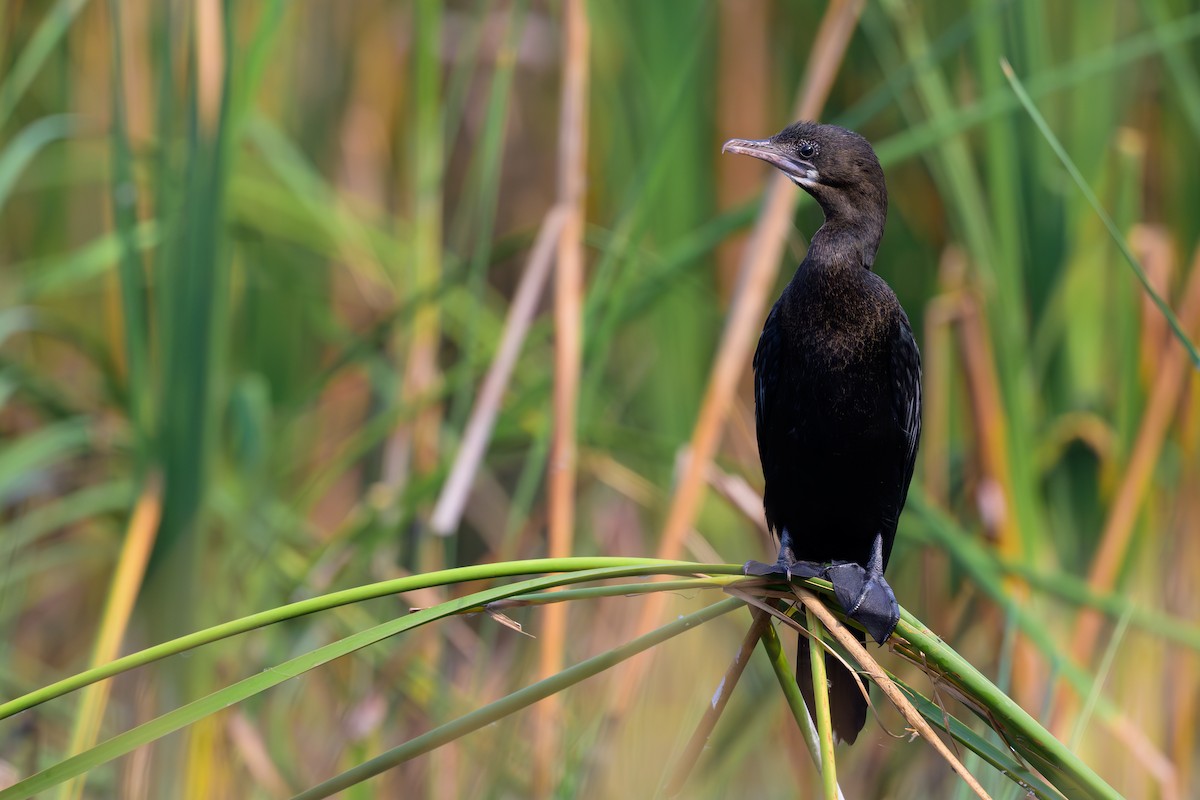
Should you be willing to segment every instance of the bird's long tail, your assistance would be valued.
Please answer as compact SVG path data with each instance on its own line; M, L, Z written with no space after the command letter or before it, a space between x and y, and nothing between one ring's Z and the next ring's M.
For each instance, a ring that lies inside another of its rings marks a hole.
M852 744L865 724L868 706L854 675L832 654L826 653L825 658L829 692L832 728L837 740ZM796 678L815 727L816 721L815 701L808 638L800 634L797 651ZM863 641L865 636L857 631L852 631Z

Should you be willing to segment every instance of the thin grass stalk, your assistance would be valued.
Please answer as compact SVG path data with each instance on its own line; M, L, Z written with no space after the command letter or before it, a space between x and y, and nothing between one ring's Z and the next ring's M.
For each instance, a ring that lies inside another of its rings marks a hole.
M641 652L742 606L742 600L729 598L659 628L632 641L575 665L407 742L296 796L292 800L316 800L347 789L415 757L455 740L531 705L552 696Z
M442 257L444 152L441 95L441 70L442 4L437 0L422 0L413 5L413 73L414 77L413 140L410 153L412 212L412 258L407 275L394 278L394 290L420 295L432 292L442 281ZM399 428L388 443L382 477L393 504L398 504L411 467L422 475L437 468L439 413L437 406L427 405L408 428ZM411 324L404 363L395 367L402 376L399 389L406 405L429 393L438 381L437 353L441 326L439 310L434 303L425 303L418 309ZM395 341L396 352L403 350L405 342Z
M730 699L738 684L753 651L770 623L770 616L761 610L753 609L751 623L739 649L720 681L710 703L676 763L666 784L665 793L666 797L675 797L683 790Z
M1107 677L1110 672L1114 658L1124 640L1132 616L1128 608L1119 620L1098 667L1093 691L1087 696L1082 710L1075 720L1075 725L1067 745L1073 750L1078 750L1084 733L1089 723Z
M122 36L121 3L117 0L109 0L108 6L112 36L112 129L110 138L112 146L112 177L111 196L114 221L120 244L118 267L121 304L121 324L124 347L117 351L124 355L128 401L127 412L141 449L148 447L150 434L148 407L150 385L148 367L148 333L146 299L146 281L136 242L138 188L133 176L132 155L129 139L125 90L124 50Z
M146 478L130 519L102 615L90 663L92 670L113 661L119 652L142 582L159 526L162 504L162 481L159 473L151 472ZM93 746L99 733L112 684L105 682L91 684L85 691L75 713L67 754L78 754ZM72 800L82 796L85 781L81 778L63 784L57 796L63 800Z
M1112 379L1115 383L1113 420L1122 460L1131 447L1143 408L1144 388L1150 381L1140 382L1139 354L1147 347L1142 333L1157 329L1154 357L1156 361L1167 336L1165 323L1133 281L1109 281L1112 323L1110 333L1115 339ZM1114 213L1120 229L1129 232L1130 242L1146 269L1152 284L1161 294L1174 260L1172 247L1146 250L1147 227L1139 223L1146 213L1141 189L1146 180L1147 141L1144 135L1129 128L1119 130L1117 143L1116 196L1118 200ZM1140 318L1154 321L1154 326L1144 329L1140 324ZM1109 463L1114 475L1118 464ZM1147 313L1139 315L1139 308L1144 308ZM1150 261L1156 256L1160 257L1157 263ZM1168 254L1172 256L1169 261L1162 258Z
M691 529L704 496L709 465L715 454L739 382L749 362L751 350L762 324L763 311L776 278L789 227L800 194L784 175L776 174L769 179L769 187L750 240L741 259L739 285L732 301L689 446L691 456L674 492L657 553L681 553L686 536ZM840 66L863 5L862 0L836 0L830 4L813 39L813 48L793 111L794 118L811 119L818 117ZM630 705L643 668L641 660L632 662L617 678L612 713L618 720ZM662 613L662 601L654 596L644 606L634 628L639 633L647 630Z
M457 530L476 474L482 462L507 387L554 261L553 256L568 214L564 206L556 205L547 214L537 235L522 277L507 315L502 339L483 382L467 423L459 450L430 519L431 530L438 535L447 536Z
M563 65L558 152L558 204L566 211L562 231L558 239L554 307L555 341L553 400L554 416L548 475L549 556L567 557L572 553L574 537L577 442L583 296L585 197L587 156L589 25L585 0L565 0L562 43ZM538 798L549 797L561 766L561 705L557 697L538 707L534 720L532 795ZM563 670L568 607L557 603L546 610L539 654L539 676L548 677Z
M1137 278L1169 324L1174 335L1184 347L1195 366L1200 367L1200 355L1187 332L1187 326L1183 326L1170 307L1154 288L1120 231L1043 117L1037 109L1024 86L1007 61L1001 60L1001 67L1014 92L1035 124L1082 194L1098 215Z
M810 661L815 705L816 724L821 754L821 778L824 800L837 800L838 788L836 773L835 745L833 737L827 674L825 660L825 647L822 643L822 628L814 611L806 607L806 618L808 631L813 641L808 649Z
M451 244L466 240L466 230L475 240L465 274L464 287L474 303L484 306L488 286L487 275L495 245L495 225L503 186L501 182L503 159L508 141L504 133L511 118L512 93L520 41L527 28L528 0L519 0L508 12L503 40L496 53L496 62L491 79L483 125L476 140L479 150L472 158L469 188L452 225ZM458 381L446 416L451 429L461 429L475 387L473 381ZM459 350L469 356L480 348L480 315L472 314L457 333ZM474 22L474 27L481 28L487 26L487 16L483 15Z

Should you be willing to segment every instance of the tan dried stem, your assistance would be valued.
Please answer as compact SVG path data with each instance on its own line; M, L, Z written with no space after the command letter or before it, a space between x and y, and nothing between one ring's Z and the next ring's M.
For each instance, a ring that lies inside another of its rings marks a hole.
M151 472L145 479L130 519L109 590L90 664L94 667L116 660L145 575L145 571L156 540L162 511L163 480L158 472ZM76 755L93 746L96 741L112 686L112 681L101 681L84 688L67 752ZM85 781L80 777L63 786L59 798L80 798Z
M685 785L742 675L749 660L770 619L770 615L760 610L754 610L751 624L738 651L721 679L710 703L674 768L665 792L667 797L677 796Z
M484 379L464 431L464 435L454 462L430 519L431 530L438 535L448 536L458 528L468 498L490 439L503 397L553 264L555 251L567 217L567 209L561 204L553 207L546 216L536 238L523 275L508 311L500 345Z
M589 28L585 0L565 0L563 24L563 74L558 153L558 201L566 215L558 245L555 296L554 426L548 466L549 557L566 557L571 555L575 513L577 407L580 373L584 246L583 242L586 177ZM561 703L555 695L538 705L534 722L534 758L532 787L535 798L551 795L555 765L562 763L556 732ZM567 605L555 603L546 610L540 644L539 673L544 679L562 670L567 623Z
M197 92L198 114L201 125L209 135L216 131L221 109L225 66L225 43L222 29L224 9L220 0L196 0L194 8L196 38Z

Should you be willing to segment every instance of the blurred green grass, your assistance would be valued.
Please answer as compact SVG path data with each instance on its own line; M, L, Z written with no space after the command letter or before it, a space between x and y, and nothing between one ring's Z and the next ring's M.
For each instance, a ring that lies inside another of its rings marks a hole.
M11 697L87 667L129 518L150 473L166 477L155 547L125 650L304 597L427 567L542 554L554 332L544 308L522 350L461 529L443 542L425 528L497 340L531 237L555 199L560 7L541 3L447 2L419 24L413 4L164 3L10 2L0 11L0 615L0 688ZM889 575L902 602L1065 740L1079 728L1078 753L1127 797L1183 797L1195 782L1200 674L1195 643L1154 630L1198 617L1200 387L1188 369L1143 477L1129 472L1172 342L1113 243L1006 86L997 59L1007 58L1166 298L1179 310L1200 234L1200 91L1196 2L867 2L823 118L852 125L877 144L893 201L877 269L897 290L937 371L918 481L929 500L907 513ZM690 437L765 170L719 162L724 138L767 135L783 126L824 7L781 3L592 3L585 310L576 547L580 554L652 555L682 448ZM91 775L84 794L135 796L226 764L208 796L276 796L270 775L297 791L534 679L536 645L484 621L455 621L394 647L376 646L246 703L188 741L169 739ZM603 692L565 694L563 796L644 796L691 727L742 632L719 622L658 656L627 722L607 728ZM359 604L150 668L116 684L103 722L107 734L431 598ZM750 668L696 785L708 796L789 797L818 785L764 663ZM404 787L425 797L523 795L529 754L519 716L379 778L372 792ZM872 730L838 759L846 796L951 794L953 785L936 757ZM21 776L62 759L78 716L75 698L0 724L0 761ZM709 549L736 563L768 549L752 520L714 495L695 526ZM635 599L614 598L572 609L568 663L616 645ZM1114 582L1082 593L1123 485L1134 485L1135 521ZM748 381L727 427L719 467L759 485ZM1089 605L1111 615L1099 644L1082 654L1070 641ZM797 263L820 212L802 203L788 262ZM413 350L430 345L437 373L412 383ZM1100 675L1119 608L1136 610ZM1060 677L1096 698L1053 691ZM538 610L516 614L536 632ZM245 719L265 756L248 748Z

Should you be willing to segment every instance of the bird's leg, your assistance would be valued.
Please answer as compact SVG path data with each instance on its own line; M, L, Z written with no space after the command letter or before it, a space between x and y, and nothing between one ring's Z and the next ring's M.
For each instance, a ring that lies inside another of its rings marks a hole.
M877 534L873 546L872 553L865 568L854 562L835 563L825 570L825 575L832 583L837 597L848 617L860 623L879 644L883 644L895 628L899 620L899 607L892 590L883 575L882 535Z
M758 561L747 561L742 569L746 576L780 576L790 582L793 576L800 577L816 577L822 574L825 566L814 562L798 561L795 556L792 537L786 526L780 530L780 551L776 562L772 564Z

